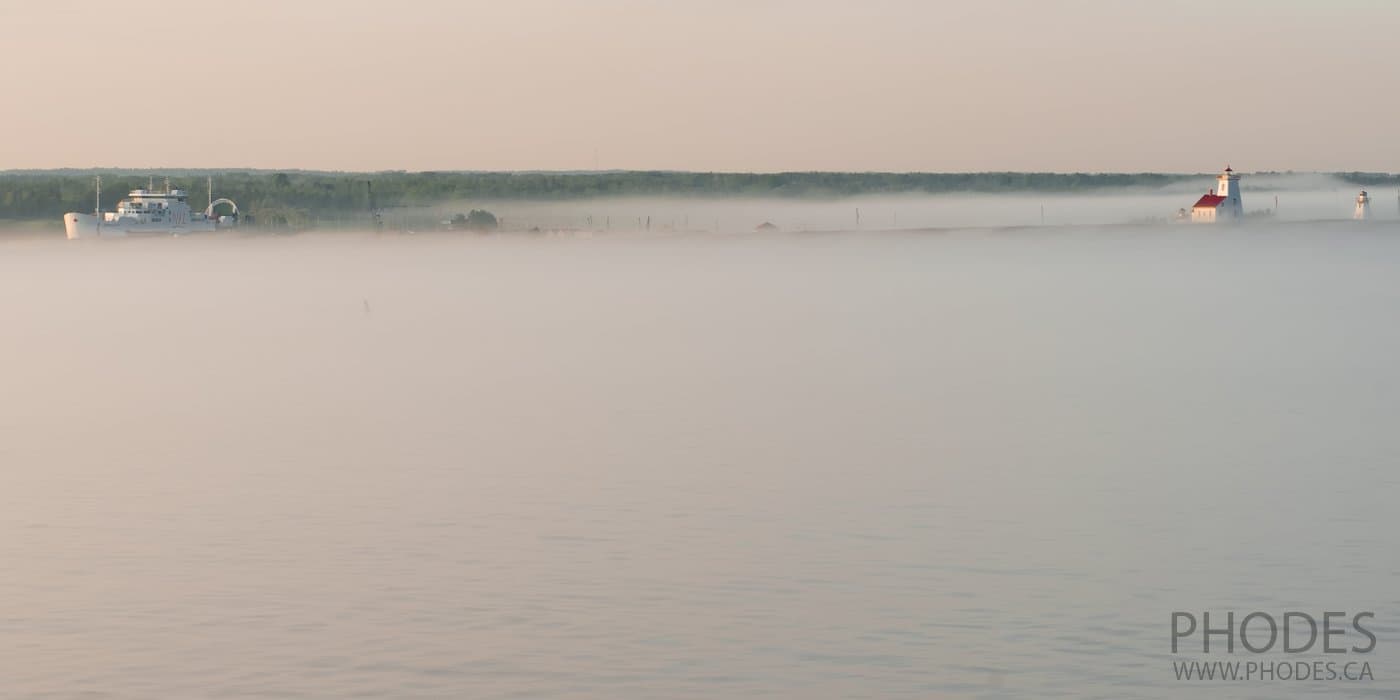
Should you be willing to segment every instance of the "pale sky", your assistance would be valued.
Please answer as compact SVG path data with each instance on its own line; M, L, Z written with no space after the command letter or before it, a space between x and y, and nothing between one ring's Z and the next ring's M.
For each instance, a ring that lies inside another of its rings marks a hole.
M1392 0L447 0L254 0L159 3L0 0L0 58L7 80L1 110L0 169L68 167L238 167L367 170L501 169L854 170L925 171L1214 171L1228 162L1241 170L1400 170L1400 1Z

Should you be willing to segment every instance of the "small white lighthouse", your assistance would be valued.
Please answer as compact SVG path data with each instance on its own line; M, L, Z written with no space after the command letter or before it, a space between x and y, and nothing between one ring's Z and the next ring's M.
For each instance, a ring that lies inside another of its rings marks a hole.
M1368 193L1363 190L1357 197L1353 219L1357 220L1368 220L1370 217L1370 199Z

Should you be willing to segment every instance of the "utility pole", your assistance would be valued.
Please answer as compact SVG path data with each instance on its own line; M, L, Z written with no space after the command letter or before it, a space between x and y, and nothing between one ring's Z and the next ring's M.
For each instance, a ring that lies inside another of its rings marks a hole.
M368 202L373 225L376 232L382 230L382 216L376 205L372 187L372 181L366 181Z
M100 236L103 217L101 210L101 178L99 174L96 178L96 188L95 215L97 235Z

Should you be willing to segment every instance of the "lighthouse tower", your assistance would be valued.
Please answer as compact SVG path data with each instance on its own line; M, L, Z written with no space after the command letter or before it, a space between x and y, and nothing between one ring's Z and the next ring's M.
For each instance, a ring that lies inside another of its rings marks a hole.
M1362 190L1356 199L1356 204L1353 218L1356 220L1368 220L1370 217L1370 199L1367 192Z
M1244 214L1239 190L1240 176L1234 172L1232 168L1227 165L1226 169L1218 177L1217 195L1224 198L1218 208L1218 218L1225 219L1233 218L1238 219L1243 218Z

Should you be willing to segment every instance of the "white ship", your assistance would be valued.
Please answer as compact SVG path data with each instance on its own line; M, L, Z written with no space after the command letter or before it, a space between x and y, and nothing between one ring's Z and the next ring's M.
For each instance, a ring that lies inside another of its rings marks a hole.
M120 237L131 235L180 235L213 231L236 224L238 213L236 204L228 199L213 200L211 180L209 207L202 213L194 212L188 202L188 194L185 190L171 189L167 179L164 191L155 191L154 187L132 190L127 197L118 203L116 212L101 212L101 187L99 178L97 189L97 210L92 214L72 212L63 215L68 239ZM220 204L228 204L232 209L232 215L217 216L214 209Z

